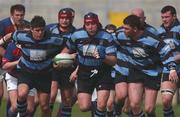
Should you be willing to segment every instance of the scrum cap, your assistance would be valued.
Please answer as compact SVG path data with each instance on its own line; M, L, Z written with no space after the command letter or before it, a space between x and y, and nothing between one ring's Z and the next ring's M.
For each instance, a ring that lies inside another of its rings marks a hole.
M87 13L84 17L84 24L89 23L95 23L99 25L100 23L98 17L99 16L94 13L91 12Z
M60 10L58 14L58 18L68 18L73 19L74 15L74 14L71 9L67 8L64 8Z

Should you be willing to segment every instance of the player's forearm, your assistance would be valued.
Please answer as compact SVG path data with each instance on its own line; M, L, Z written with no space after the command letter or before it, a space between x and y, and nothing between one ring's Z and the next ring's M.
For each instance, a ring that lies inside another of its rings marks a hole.
M3 65L2 68L3 69L8 71L14 69L18 63L20 61L18 60L13 62L8 62Z
M2 47L0 47L0 56L3 57L5 52L5 49Z
M117 60L118 59L114 56L106 56L104 60L104 63L109 64L107 65L114 66L116 64Z
M180 54L179 54L175 56L175 60L178 60L176 61L180 60Z
M0 45L4 45L4 44L9 42L11 39L11 37L12 33L9 33L7 34L3 37L0 39Z
M77 66L74 72L76 72L77 73L79 69L79 66Z

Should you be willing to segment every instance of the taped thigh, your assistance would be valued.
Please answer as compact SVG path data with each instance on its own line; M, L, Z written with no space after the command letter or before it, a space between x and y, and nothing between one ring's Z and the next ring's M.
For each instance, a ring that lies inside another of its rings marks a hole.
M161 94L168 95L174 95L176 91L177 90L171 89L161 89Z

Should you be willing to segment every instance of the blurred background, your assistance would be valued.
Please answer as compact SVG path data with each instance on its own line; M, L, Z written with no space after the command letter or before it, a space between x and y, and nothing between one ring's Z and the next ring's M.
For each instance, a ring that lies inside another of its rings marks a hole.
M98 14L101 22L102 22L103 26L104 26L109 23L112 23L116 25L116 26L120 26L122 23L123 18L128 15L129 12L134 8L139 7L143 9L144 9L146 17L147 17L146 21L150 24L156 27L157 27L161 24L160 11L163 6L168 5L173 5L176 9L178 14L179 12L180 14L180 9L179 4L180 6L180 0L0 0L0 19L4 18L9 16L9 9L11 5L18 3L24 4L26 8L26 14L25 18L28 20L32 20L30 19L35 15L40 15L44 17L47 23L50 23L57 22L57 14L60 9L65 7L69 7L73 8L76 12L75 21L74 20L74 25L78 27L81 27L83 23L83 17L86 13L90 12L94 12Z

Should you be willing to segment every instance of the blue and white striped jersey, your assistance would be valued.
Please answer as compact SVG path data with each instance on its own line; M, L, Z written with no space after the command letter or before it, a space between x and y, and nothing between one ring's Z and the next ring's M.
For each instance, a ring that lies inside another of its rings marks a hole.
M113 43L113 38L111 34L103 30L99 30L94 37L90 37L86 31L82 28L73 33L70 40L67 43L68 48L72 50L77 52L78 54L77 59L79 64L82 65L90 67L98 67L103 64L103 59L104 59L106 55L115 55L116 49ZM96 51L100 54L100 58L98 59L97 59L93 56Z
M160 64L160 62L161 60L164 65L164 66L168 67L168 65L173 65L172 67L176 65L174 62L174 57L170 55L171 51L171 48L167 45L161 41L159 39L157 36L148 31L144 31L144 34L139 37L136 41L126 37L127 36L123 33L125 32L120 32L117 34L117 38L116 40L118 43L118 49L117 56L118 62L116 63L120 66L126 67L129 68L134 68L140 70L146 74L152 76L156 76L161 73Z
M13 33L13 41L16 43L20 44L22 49L22 56L18 65L18 69L19 68L32 72L36 72L50 70L52 67L52 58L61 51L62 47L60 46L64 43L64 39L60 36L55 34L48 33L50 32L45 32L43 39L39 40L37 40L33 39L32 34L29 32L17 31Z
M121 61L125 61L122 63L119 63L114 66L114 68L115 72L124 76L128 76L129 72L128 67L127 67L123 65L124 63L124 62L128 61L130 61L128 60L132 58L127 58L127 56L123 55L122 54L120 51L119 52L117 48L117 59ZM119 45L116 47L120 49L119 46L120 46L118 40L117 42L117 38L119 38L123 40L131 40L124 34L123 29L123 27L119 27L116 31L116 34L113 34L116 36L113 36L116 44ZM150 25L146 23L145 22L143 29L144 27L144 30L149 32L155 35L157 35L157 30L153 27Z
M49 31L55 34L59 34L60 35L64 38L66 39L70 39L73 32L75 32L76 28L73 26L71 26L70 30L67 32L63 32L60 30L59 29L59 25L57 22L56 24L52 24L52 26L50 23L49 27Z
M180 54L180 49L179 51L180 43L180 23L177 19L176 22L168 29L166 29L162 24L158 29L158 35L164 42L170 46L173 51L173 55L176 56L174 55ZM163 69L163 73L169 73L168 69L165 67ZM180 72L180 65L178 65L177 68L177 72Z

